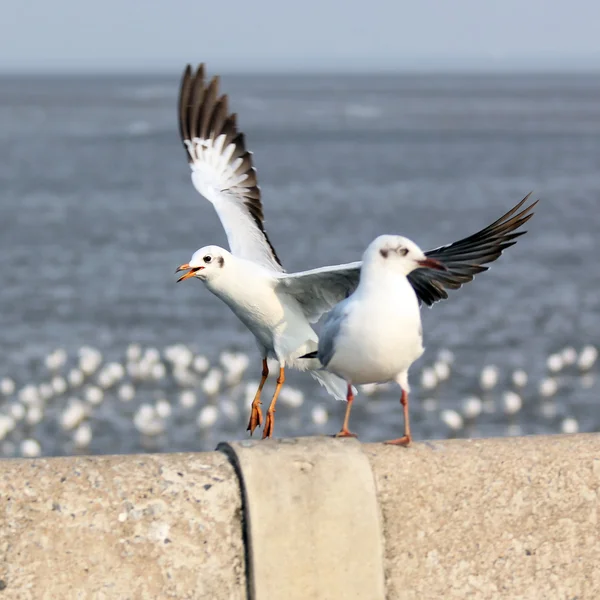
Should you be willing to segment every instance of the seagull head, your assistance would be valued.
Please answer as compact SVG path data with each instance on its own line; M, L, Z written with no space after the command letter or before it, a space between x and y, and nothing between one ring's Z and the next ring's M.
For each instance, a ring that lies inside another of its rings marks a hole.
M438 270L447 270L446 266L439 261L426 255L414 242L407 238L395 235L382 235L375 239L367 248L364 254L363 260L366 265L375 265L406 275L419 268L426 268Z
M203 281L206 281L220 274L226 263L230 254L227 250L217 246L206 246L196 251L191 258L189 262L181 265L177 268L175 272L188 271L178 279L178 282L194 277Z

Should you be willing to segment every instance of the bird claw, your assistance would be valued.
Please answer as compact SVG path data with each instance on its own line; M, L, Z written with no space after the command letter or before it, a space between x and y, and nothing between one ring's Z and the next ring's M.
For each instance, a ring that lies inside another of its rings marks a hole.
M336 438L358 438L357 434L353 433L346 429L346 430L342 429L342 430L333 436Z
M265 423L263 431L262 439L271 438L273 434L274 426L274 416L273 412L268 411L267 414Z
M261 426L263 422L263 417L262 412L260 408L260 402L255 405L253 404L251 409L251 413L248 425L247 430L250 431L250 435L252 435L257 427Z
M385 441L384 443L388 445L397 445L406 447L407 446L411 443L412 439L412 437L408 435L404 435L403 437L395 439Z

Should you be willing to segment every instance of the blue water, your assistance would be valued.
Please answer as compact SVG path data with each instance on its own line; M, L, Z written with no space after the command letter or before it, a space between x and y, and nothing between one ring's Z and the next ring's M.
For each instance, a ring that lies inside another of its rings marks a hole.
M381 233L405 233L425 249L456 240L495 220L530 191L542 199L526 235L485 274L424 314L426 354L414 367L412 405L415 438L450 436L438 413L423 411L422 399L436 397L441 409L458 409L466 396L479 393L478 374L486 363L499 366L502 381L489 397L499 407L455 435L489 435L559 431L562 417L573 416L583 431L598 430L597 387L588 380L586 389L576 368L560 373L556 418L543 417L537 385L546 374L546 356L565 347L600 343L597 243L600 194L600 75L444 76L333 77L225 76L221 81L255 158L270 237L288 271L357 260L368 242ZM197 282L176 285L173 270L202 245L227 243L213 208L194 191L178 134L175 108L179 73L171 77L3 78L0 85L0 325L3 343L0 375L13 377L19 387L49 380L42 359L56 346L67 349L72 363L84 343L99 348L107 360L122 360L129 342L160 348L181 341L215 361L222 350L233 349L248 353L252 359L245 380L259 378L260 362L253 339L228 309ZM88 416L95 434L87 452L211 449L218 440L244 437L246 412L239 389L222 393L240 406L239 419L220 417L209 434L195 427L195 415L206 401L198 391L199 403L188 415L180 410L167 423L166 433L150 443L140 437L130 418L137 405L164 397L176 404L178 391L166 381L143 387L131 404L124 405L108 392L103 405ZM329 399L310 377L291 373L288 381L307 395L303 406L278 410L277 435L300 435L337 431L344 406ZM398 436L402 414L393 388L372 399L360 397L355 404L352 427L366 441ZM45 418L38 426L18 426L5 440L38 439L44 454L70 453L70 435L55 423L69 397L82 395L76 389L48 401ZM419 389L420 372L445 347L456 353L451 377L434 392ZM501 392L509 388L510 371L519 366L530 374L522 411L509 421L501 409ZM310 412L317 403L330 413L325 425L314 424ZM0 400L0 414L16 399ZM3 453L18 452L9 443Z

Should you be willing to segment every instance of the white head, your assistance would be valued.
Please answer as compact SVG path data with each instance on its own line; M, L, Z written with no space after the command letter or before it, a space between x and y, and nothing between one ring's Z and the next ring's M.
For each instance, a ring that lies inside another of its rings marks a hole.
M226 250L218 246L206 246L196 251L188 263L183 264L176 269L176 273L184 270L189 271L179 278L178 282L194 277L203 281L207 281L219 276L231 257L231 254Z
M363 262L368 269L381 268L406 276L414 270L420 268L427 268L439 270L448 270L439 260L427 257L423 251L413 242L407 238L395 235L383 235L376 238L367 248L363 256Z

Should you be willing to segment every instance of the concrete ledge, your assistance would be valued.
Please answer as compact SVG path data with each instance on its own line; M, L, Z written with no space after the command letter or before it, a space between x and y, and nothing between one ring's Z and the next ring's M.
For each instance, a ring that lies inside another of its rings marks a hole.
M250 592L252 598L299 600L313 599L334 600L349 598L360 600L385 600L385 595L381 523L374 480L370 465L358 441L353 439L340 440L332 438L300 438L284 440L247 441L220 445L232 458L238 470L243 489L247 531Z
M219 598L246 599L245 566L240 491L234 470L224 453L213 453L21 460L0 460L0 581L0 600L65 600L78 599L111 600Z
M416 444L404 452L397 448L372 444L364 446L375 475L386 543L385 566L388 598L416 599L451 598L600 599L600 526L599 522L600 460L600 434L449 441Z
M262 565L276 569L279 560L294 547L300 515L310 530L330 537L336 515L327 510L295 511L293 501L284 519L276 520L278 528L289 522L289 534L263 539L269 533L268 512L262 513L257 530L248 511L257 494L285 497L286 489L318 499L321 493L310 486L329 487L327 497L340 504L339 513L348 523L348 544L361 544L351 537L359 530L362 507L368 503L369 481L365 474L365 455L370 465L383 536L384 553L378 567L384 571L388 599L483 598L600 598L600 526L598 519L600 480L600 434L417 443L408 449L319 438L303 439L295 444L316 468L305 469L296 480L281 448L290 442L268 442L256 454L267 477L252 475L244 459L236 458L238 473L225 453L41 459L0 461L0 600L75 599L243 599L274 600L246 582L246 559L254 577L256 565L247 557L259 548ZM281 599L303 597L296 587L301 575L286 579L292 591L281 590ZM326 579L321 572L321 584L311 599L329 598ZM349 586L344 598L364 598L364 590ZM239 476L245 481L247 498L243 507ZM344 480L336 497L336 476ZM357 475L352 489L352 473L356 464ZM381 597L375 588L369 600ZM341 561L329 561L329 571Z

